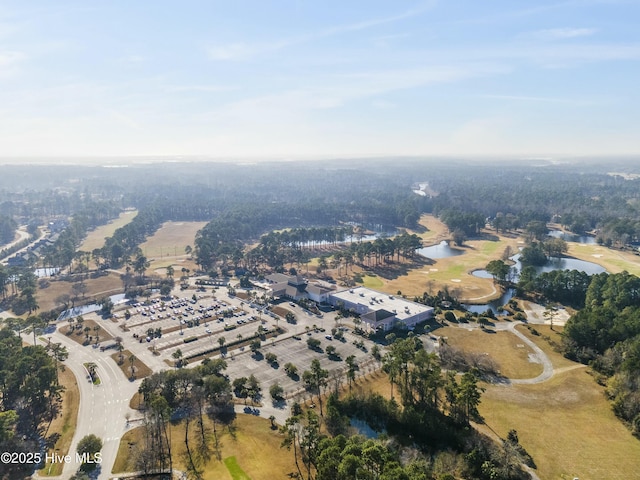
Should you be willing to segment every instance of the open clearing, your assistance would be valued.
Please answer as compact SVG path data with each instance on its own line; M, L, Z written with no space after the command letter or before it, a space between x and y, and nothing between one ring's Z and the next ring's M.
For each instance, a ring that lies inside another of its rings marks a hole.
M130 222L137 215L137 211L128 210L120 214L118 218L105 225L99 227L89 233L78 249L80 251L92 252L94 249L103 247L105 242L105 238L112 236L115 231Z
M605 268L609 273L619 273L625 270L637 276L640 276L640 257L631 252L617 250L608 248L604 246L568 242L569 248L568 255L572 256L576 258L598 264Z
M613 414L609 402L605 399L604 391L587 372L583 366L571 361L554 351L552 347L542 336L548 336L552 341L559 342L560 338L558 331L551 331L549 326L534 325L540 336L533 335L523 326L518 329L535 342L551 359L556 373L550 380L539 384L506 386L487 385L479 409L488 427L504 439L511 428L517 430L520 442L532 456L538 467L537 472L541 479L580 478L594 478L621 479L636 478L640 462L640 443Z
M271 480L275 478L286 478L289 473L296 471L293 454L280 446L283 438L277 429L273 431L269 420L251 415L239 414L234 422L231 434L226 427L217 426L220 452L219 461L214 451L204 468L203 480L234 480L223 460L232 457L236 458L236 464L251 480ZM141 428L136 428L126 433L121 440L117 458L113 472L118 473L136 470L133 462L134 454L141 440ZM175 468L186 472L185 458L184 427L181 423L171 427L172 450ZM196 427L194 423L191 427L195 444ZM208 428L212 428L210 421L206 419ZM213 449L213 439L211 443Z
M414 268L408 268L396 275L385 275L385 269L375 269L384 284L379 289L387 293L396 293L400 291L404 294L410 296L421 295L425 292L434 294L445 286L452 292L457 292L462 301L485 302L502 294L494 285L492 280L473 276L471 272L476 269L483 269L491 260L500 259L507 248L512 252L516 252L518 248L517 238L485 232L484 238L469 240L461 247L455 247L464 251L462 255L446 258L427 260L424 265ZM430 231L420 234L425 245L436 244L448 237L446 226L436 218L429 215L424 215L419 222Z
M206 225L206 222L166 222L157 230L155 234L147 239L140 247L143 253L151 263L150 270L163 269L171 264L178 273L183 268L194 270L197 266L189 256L185 254L185 249L188 245L193 248L195 240L195 236L198 231Z
M75 296L72 286L74 282L60 279L47 279L47 281L40 283L37 292L36 297L41 311L47 311L59 307L60 303L56 299L62 295ZM92 278L91 276L84 281L88 293L85 298L77 303L85 303L87 299L93 299L98 300L104 297L122 292L123 285L119 275L110 271L109 273Z
M472 330L466 329L462 323L461 326L440 328L436 330L435 334L446 338L449 345L459 348L467 353L474 353L489 356L497 365L501 375L511 379L533 378L541 374L543 370L542 364L529 361L529 355L534 354L533 350L523 343L518 337L507 331L489 332L476 328Z
M78 386L74 375L71 370L66 368L62 364L59 368L59 382L65 389L62 395L62 406L60 415L51 422L47 431L50 437L56 437L55 444L47 450L50 453L54 452L60 455L65 455L69 453L69 449L76 429L80 397ZM38 473L42 476L57 476L61 474L64 465L61 461L57 463L47 463ZM50 433L55 431L55 435Z

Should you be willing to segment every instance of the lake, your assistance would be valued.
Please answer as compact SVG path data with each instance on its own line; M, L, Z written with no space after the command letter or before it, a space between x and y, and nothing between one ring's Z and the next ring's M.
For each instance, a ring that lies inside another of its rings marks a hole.
M417 254L418 253L428 258L434 259L449 258L447 257L458 256L464 253L464 250L450 247L449 243L447 241L443 241L438 244L429 247L425 247L417 250Z

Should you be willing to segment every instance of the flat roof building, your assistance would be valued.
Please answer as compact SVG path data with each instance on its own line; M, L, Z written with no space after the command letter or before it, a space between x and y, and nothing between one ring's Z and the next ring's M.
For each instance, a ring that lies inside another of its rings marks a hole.
M387 331L398 325L411 329L417 324L433 317L433 307L428 306L409 301L403 298L379 292L363 287L354 288L330 294L328 302L337 307L341 301L344 308L359 314L365 330L370 331Z

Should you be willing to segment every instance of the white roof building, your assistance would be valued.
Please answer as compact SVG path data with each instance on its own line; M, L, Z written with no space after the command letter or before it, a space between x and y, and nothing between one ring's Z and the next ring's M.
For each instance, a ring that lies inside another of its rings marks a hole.
M357 287L350 289L330 294L329 301L334 307L341 301L345 309L349 310L353 309L360 317L365 330L371 331L388 330L399 324L411 330L417 324L433 317L433 307L428 306L409 301L403 298L379 292L363 287Z

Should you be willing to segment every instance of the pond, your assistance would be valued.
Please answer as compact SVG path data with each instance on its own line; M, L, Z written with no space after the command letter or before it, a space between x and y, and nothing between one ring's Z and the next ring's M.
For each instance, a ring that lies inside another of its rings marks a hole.
M91 304L79 306L66 310L61 313L57 319L57 321L65 320L83 315L90 313L95 312L101 309L101 305L95 304ZM109 297L114 305L116 305L127 301L124 294L117 294Z
M379 432L370 427L366 421L355 418L350 418L350 426L354 428L357 432L357 434L362 435L367 438L372 439L376 439L380 434L385 433L385 431Z
M418 253L428 258L434 259L438 259L451 257L460 255L464 253L464 250L450 247L449 243L446 241L441 241L438 245L434 245L429 247L425 247L417 250L417 254Z
M534 267L537 274L559 270L577 270L592 275L606 272L606 269L597 264L573 258L551 258L547 264L543 266ZM486 304L478 305L464 305L470 312L484 313L487 309L491 309L495 313L499 307L504 305L515 295L515 289L508 289L501 297ZM513 267L516 272L516 277L513 281L517 281L518 275L522 268L520 260L520 253L509 258L515 262ZM485 269L479 269L471 272L472 275L481 278L492 278L492 275L488 273Z
M558 230L551 230L548 235L555 238L560 238L568 242L572 242L584 244L595 244L596 240L595 237L586 235L578 235L565 232Z

